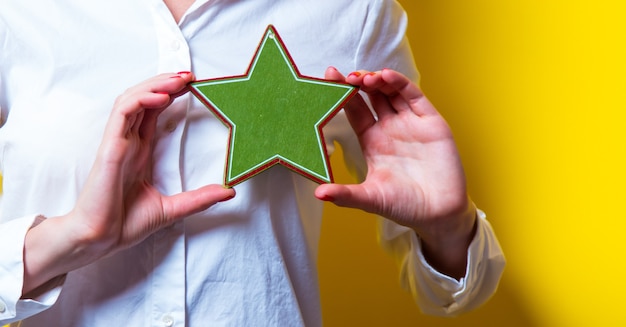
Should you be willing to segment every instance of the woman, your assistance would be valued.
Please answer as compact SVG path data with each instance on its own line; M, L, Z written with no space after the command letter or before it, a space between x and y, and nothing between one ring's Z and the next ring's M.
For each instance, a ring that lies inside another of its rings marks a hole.
M114 1L99 3L64 1L51 8L42 2L6 3L0 15L0 102L4 124L0 130L4 184L1 226L8 253L1 261L0 301L4 304L0 322L22 321L22 326L37 326L52 322L58 326L144 325L161 324L166 326L245 325L315 326L321 324L315 262L322 200L380 214L383 241L402 261L403 282L412 290L422 310L434 314L456 314L482 304L496 288L504 261L492 230L467 195L463 170L448 126L416 86L417 74L404 33L407 17L395 1L195 1ZM364 181L358 185L316 184L279 167L261 173L233 190L220 187L228 130L201 103L187 93L187 85L197 77L203 79L244 74L262 34L268 24L276 26L302 74L352 83L365 92L377 115L375 120L362 97L354 100L324 128L328 148L337 140Z

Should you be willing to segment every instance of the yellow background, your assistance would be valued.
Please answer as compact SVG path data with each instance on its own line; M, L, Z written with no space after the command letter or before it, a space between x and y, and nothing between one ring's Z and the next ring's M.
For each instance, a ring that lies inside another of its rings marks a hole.
M624 303L626 268L624 251L626 167L625 154L626 38L626 1L490 0L454 1L403 0L410 20L409 36L422 77L421 86L452 126L466 167L471 193L476 203L486 211L505 251L508 263L499 291L488 304L476 311L453 319L436 318L420 315L408 294L399 288L394 264L375 244L374 219L356 212L329 206L323 228L319 262L325 326L626 326Z

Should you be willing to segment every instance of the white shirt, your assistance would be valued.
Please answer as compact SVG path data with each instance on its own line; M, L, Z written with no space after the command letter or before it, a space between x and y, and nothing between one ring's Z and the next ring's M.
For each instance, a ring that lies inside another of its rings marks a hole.
M1 204L0 323L24 319L22 326L170 326L321 326L316 262L322 203L312 195L316 184L278 165L237 186L237 196L157 233L135 247L72 272L52 290L35 300L20 300L23 270L22 256L24 235L37 215L53 216L67 213L72 208L89 171L114 99L128 87L162 72L192 71L201 79L244 74L267 25L274 24L303 75L322 78L325 68L331 65L346 73L359 69L377 70L386 67L397 69L417 81L418 77L405 35L406 16L397 2L380 0L328 0L308 1L286 0L220 0L196 1L177 25L162 0L120 0L98 1L68 0L52 3L42 1L2 1L0 13L0 104L4 124L0 130L0 167L4 176L4 193ZM433 314L452 315L480 305L494 293L505 262L495 236L481 213L478 231L469 251L466 277L458 282L433 270L422 257L416 235L408 229L381 219L381 242L401 259L401 282L413 292L422 310ZM154 182L163 193L171 194L222 181L228 129L190 94L178 99L160 116L155 154ZM324 130L330 152L334 140L340 142L358 170L364 167L357 142L343 115L336 116Z

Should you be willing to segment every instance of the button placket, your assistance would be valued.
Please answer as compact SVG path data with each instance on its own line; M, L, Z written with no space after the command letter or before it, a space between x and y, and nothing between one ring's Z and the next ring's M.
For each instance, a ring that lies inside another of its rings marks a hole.
M182 224L174 224L154 235L153 251L156 265L151 275L151 325L166 327L180 325L185 326L185 250L184 229ZM175 194L181 191L181 169L180 164L181 146L184 128L178 126L184 126L186 118L189 95L184 95L175 99L169 107L161 113L158 119L156 141L154 149L154 185L165 194ZM191 70L191 59L187 41L162 2L155 2L154 11L154 19L158 42L158 73L172 73Z
M173 20L171 14L161 1L153 6L154 12L154 16L155 28L158 41L158 46L159 58L158 69L160 73L182 71L191 69L191 62L188 44L179 26Z

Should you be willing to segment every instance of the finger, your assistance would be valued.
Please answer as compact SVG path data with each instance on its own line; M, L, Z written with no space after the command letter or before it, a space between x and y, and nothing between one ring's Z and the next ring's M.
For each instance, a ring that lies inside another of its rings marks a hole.
M379 72L370 72L361 70L361 71L352 72L346 77L346 81L351 84L360 86L361 90L367 93L374 111L379 120L384 120L390 115L394 115L397 113L394 107L389 102L389 100L385 94L381 93L381 89L387 85Z
M315 196L319 199L325 201L329 201L339 206L354 208L356 208L370 212L375 212L375 201L365 188L357 184L344 185L340 184L322 184L317 187L315 191Z
M360 85L362 90L366 91L372 100L374 107L381 120L386 114L405 111L411 111L419 116L426 114L432 114L437 112L432 104L428 101L419 87L412 81L402 74L391 69L384 69L381 71L373 72L359 71L351 74L345 79L350 83Z
M133 117L132 122L128 123L133 125L130 128L133 134L139 134L141 128L143 124L144 126L144 119L145 111L141 111Z
M155 108L163 108L169 104L171 100L170 95L165 93L159 93L146 92L139 94L135 94L134 97L126 97L117 101L110 115L105 131L105 135L109 137L127 137L130 131L138 131L143 122L143 113L144 109Z
M357 135L360 135L374 124L376 123L376 119L372 113L369 107L360 94L358 94L350 100L344 107L345 112L351 126ZM328 67L325 73L325 79L333 81L346 82L346 77L333 67Z
M159 115L173 102L175 98L187 93L189 90L189 82L194 81L194 75L189 72L180 72L175 75L168 78L175 80L174 88L170 88L168 92L170 93L165 92L162 88L152 88L153 92L164 94L169 94L170 98L168 103L165 105L146 109L153 109L146 112L144 120L139 131L139 137L146 139L152 139L156 131L157 121Z
M124 94L130 95L135 93L139 93L147 91L149 92L175 94L186 87L191 82L196 78L192 72L180 72L178 73L166 73L154 76L139 83L129 88Z
M189 90L189 83L190 83L195 80L195 76L193 73L184 71L186 72L180 72L170 78L174 79L179 78L183 86L175 92L170 92L171 96L174 98L176 98L188 92Z
M365 70L360 70L349 73L346 77L346 82L355 86L359 86L361 90L368 93L370 92L377 91L380 86L375 83L376 80L380 80L382 83L382 79L374 72L372 72ZM365 83L366 78L370 82L366 85Z
M177 220L207 209L216 203L226 201L233 198L235 195L235 190L232 188L225 188L220 185L209 185L198 189L181 193L171 196L164 197L163 201L163 205L165 216L172 220Z
M182 72L175 74L171 73L158 75L142 82L128 89L116 99L116 104L121 104L131 102L140 97L145 93L150 93L165 94L169 95L171 100L187 92L188 90L188 83L194 80L194 74L187 72ZM153 104L149 103L143 103L148 108L153 108L164 105L161 103Z
M360 136L376 123L376 117L372 113L368 104L364 100L360 94L356 94L345 106L344 109L349 122L356 135Z
M157 129L157 123L158 117L163 110L156 110L152 110L144 111L144 117L141 125L138 130L138 134L141 139L148 141L153 139Z
M332 81L341 82L345 82L345 78L343 74L336 69L336 68L331 66L326 69L325 74L325 79Z
M183 72L176 74L162 74L147 80L129 89L117 99L112 114L112 124L118 126L117 132L125 136L134 124L134 131L139 130L144 123L143 119L137 119L140 112L146 109L162 109L157 112L157 115L172 102L174 98L188 92L188 83L194 79L194 74L187 72ZM153 117L153 115L148 116Z
M380 91L386 95L390 100L395 109L399 111L406 110L410 110L419 116L438 113L434 107L425 96L421 89L412 81L402 74L391 69L383 69L380 73L381 78L384 82L384 86L380 87ZM368 81L364 81L364 83L368 83Z
M388 117L396 115L397 111L390 101L390 99L384 94L380 92L375 91L371 91L367 94L373 110L378 118L378 121L384 120Z

